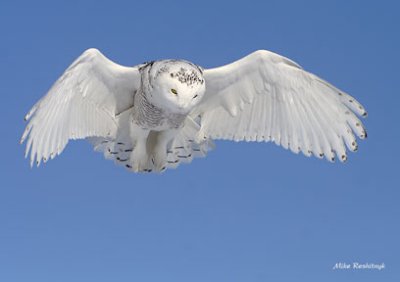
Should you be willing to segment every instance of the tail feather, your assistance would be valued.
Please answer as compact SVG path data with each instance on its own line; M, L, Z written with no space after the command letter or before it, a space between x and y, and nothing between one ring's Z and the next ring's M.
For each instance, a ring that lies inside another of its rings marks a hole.
M188 117L180 131L169 143L167 147L165 166L165 169L173 169L178 167L182 163L190 163L194 158L205 157L208 151L214 148L215 146L211 139L206 138L200 142L195 139L200 129L200 126L190 118ZM135 160L131 157L131 153L134 149L134 145L130 139L128 129L123 132L119 133L118 132L115 139L109 139L101 137L92 137L88 139L94 147L95 151L103 152L105 158L109 160L114 160L115 164L123 166L131 171L134 166ZM148 167L144 169L140 172L155 172L155 167L151 159L151 152L148 152L149 159L148 162ZM158 132L152 132L150 136L154 136ZM129 126L122 127L125 129L131 128ZM147 147L151 150L152 145ZM128 120L127 116L122 118ZM151 142L150 137L148 142Z

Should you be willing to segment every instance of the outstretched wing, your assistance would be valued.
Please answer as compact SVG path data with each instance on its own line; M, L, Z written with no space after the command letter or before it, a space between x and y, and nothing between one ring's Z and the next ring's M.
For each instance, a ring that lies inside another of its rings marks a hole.
M116 115L133 106L133 100L135 92L140 85L140 75L137 67L127 67L121 66L109 60L98 49L88 49L79 57L73 63L55 83L46 95L34 105L24 119L29 120L21 140L21 144L27 137L26 156L30 153L31 165L35 162L39 165L41 160L45 161L61 153L65 147L69 139L80 139L93 136L110 137L117 131Z
M206 92L202 102L192 115L201 118L201 126L200 135L218 139L226 139L238 141L272 141L296 153L301 151L308 156L312 154L320 158L324 156L332 162L335 158L335 153L342 162L347 159L346 146L354 152L357 148L354 132L361 139L366 138L366 132L362 124L356 115L367 116L365 108L352 97L346 94L320 78L304 70L296 63L284 57L268 51L259 50L235 62L221 67L205 70Z

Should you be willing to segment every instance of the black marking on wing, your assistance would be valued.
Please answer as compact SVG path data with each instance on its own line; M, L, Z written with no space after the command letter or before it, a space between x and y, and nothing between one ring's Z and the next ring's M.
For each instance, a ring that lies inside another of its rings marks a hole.
M177 155L178 158L189 158L193 155L191 154L187 155Z
M118 152L112 151L111 152L110 148L108 148L108 152L111 154L116 155L114 154L118 154Z

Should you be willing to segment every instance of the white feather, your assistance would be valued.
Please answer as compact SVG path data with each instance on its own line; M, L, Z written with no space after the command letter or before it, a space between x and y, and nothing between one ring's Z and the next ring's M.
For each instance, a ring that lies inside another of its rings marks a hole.
M61 153L70 139L88 139L94 146L96 150L104 153L105 158L134 171L150 172L176 167L181 163L189 163L196 157L204 157L214 146L212 139L227 139L237 141L271 141L297 154L301 152L307 156L314 156L332 161L338 156L340 161L347 160L346 147L353 151L357 150L356 136L362 139L366 137L366 130L357 116L367 116L364 107L353 98L320 78L304 70L296 63L286 58L268 51L257 51L233 63L217 68L204 70L204 78L197 79L201 88L192 88L185 84L185 77L180 78L180 84L176 84L174 75L158 76L165 65L171 64L177 67L193 67L191 63L180 61L157 61L153 70L153 63L134 67L123 67L109 60L96 49L89 49L73 62L44 97L35 104L26 116L29 121L20 142L27 140L26 157L30 154L31 164L45 162ZM157 107L169 113L176 103L194 107L178 129L167 124L152 123L152 109ZM148 108L144 107L137 92L144 93L154 77L163 77L149 97L154 97ZM164 142L166 153L163 168L154 160L157 142ZM134 123L136 114L149 110L141 122L145 122L147 117L150 126L137 127ZM175 88L179 86L179 96L171 96L170 91L163 91L169 84ZM159 131L176 130L171 140ZM137 143L141 136L145 136L144 143ZM141 67L149 67L148 73ZM137 144L145 144L144 149ZM203 83L205 79L205 94Z
M115 116L133 105L134 92L140 85L140 74L136 67L124 67L114 63L108 59L96 49L88 49L78 58L72 64L56 82L45 96L33 106L25 118L29 122L21 139L21 144L27 137L26 156L30 151L31 165L35 162L39 165L42 160L46 160L62 152L69 139L80 139L93 136L108 137L114 137L117 130L117 125Z
M353 98L320 78L303 70L298 64L284 57L268 51L260 50L228 65L203 71L206 82L206 92L202 101L191 114L192 117L200 116L201 122L201 132L207 136L218 139L226 139L238 141L273 141L277 144L296 153L301 151L308 156L312 154L318 157L324 156L329 160L334 160L335 154L344 162L347 158L345 150L346 146L353 151L356 147L353 132L360 138L366 138L365 128L355 114L362 116L366 116L365 108Z

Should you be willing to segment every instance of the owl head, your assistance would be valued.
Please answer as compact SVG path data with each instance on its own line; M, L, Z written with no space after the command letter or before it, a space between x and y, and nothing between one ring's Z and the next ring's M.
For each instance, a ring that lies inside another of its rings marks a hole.
M150 63L142 70L145 81L143 81L145 93L146 97L150 103L164 110L169 111L172 113L187 114L192 110L194 106L200 102L205 92L205 82L201 68L189 62L181 60L163 60Z

